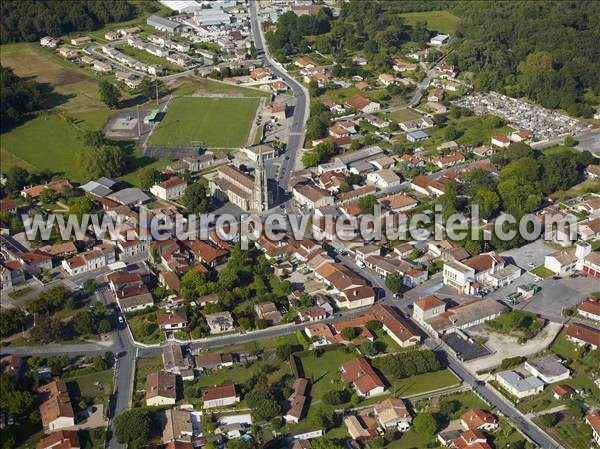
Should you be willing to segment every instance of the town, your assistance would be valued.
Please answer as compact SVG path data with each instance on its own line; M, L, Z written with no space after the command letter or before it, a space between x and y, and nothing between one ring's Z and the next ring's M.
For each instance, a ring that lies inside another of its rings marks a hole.
M599 5L587 2L566 5L526 1L512 3L327 0L170 0L35 3L6 0L2 22L2 139L0 175L0 440L4 448L71 449L163 448L168 449L429 449L588 449L600 446L600 99L598 46ZM514 32L497 31L490 20L501 15ZM497 41L494 53L481 43L492 36ZM527 25L538 12L539 26Z

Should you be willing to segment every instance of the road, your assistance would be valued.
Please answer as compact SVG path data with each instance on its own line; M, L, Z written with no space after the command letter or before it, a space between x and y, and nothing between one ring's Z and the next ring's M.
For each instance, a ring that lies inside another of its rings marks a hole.
M303 147L305 123L309 114L309 95L307 89L287 73L280 64L273 60L269 55L267 46L264 43L264 37L257 10L256 2L250 2L250 18L255 47L259 56L264 56L265 64L272 72L286 82L291 89L296 100L296 104L293 112L292 123L290 130L290 134L277 179L280 189L285 192L288 191L288 185L297 160L299 150Z

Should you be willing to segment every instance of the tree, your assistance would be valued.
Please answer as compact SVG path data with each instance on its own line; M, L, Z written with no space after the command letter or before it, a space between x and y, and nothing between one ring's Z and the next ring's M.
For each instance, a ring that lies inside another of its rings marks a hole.
M83 284L83 288L86 293L90 294L94 293L97 287L96 283L94 279L87 279Z
M91 179L96 179L102 177L117 177L121 175L122 170L124 163L122 152L118 146L110 145L106 145L99 148L88 148L81 151L80 162L84 175Z
M107 80L102 80L99 87L100 97L103 102L111 109L116 109L118 106L120 97L120 93L118 89L115 85L111 83Z
M557 425L559 423L560 419L560 414L558 413L548 413L541 416L540 417L540 421L544 427L553 427Z
M0 90L2 93L2 100L0 104L0 112L2 117L1 130L6 130L25 120L30 114L30 113L43 108L48 95L47 89L44 89L43 85L31 79L26 78L22 78L16 75L11 68L5 67L0 67Z
M394 272L387 276L385 280L385 284L388 289L394 294L401 293L403 286L403 277L399 272Z
M139 448L146 444L149 441L151 433L151 420L148 412L143 410L133 409L124 412L115 418L115 434L119 442L128 444L135 448Z
M460 410L460 403L455 400L444 400L440 402L439 411L440 413L448 418L453 418L455 413Z
M416 432L424 436L432 436L436 434L438 427L437 421L435 419L432 415L425 413L419 413L413 421L413 426Z
M36 341L46 344L56 340L61 340L65 335L65 330L60 320L53 318L38 318L30 332L31 338Z
M94 203L92 199L86 195L74 198L70 202L69 213L78 217L79 221L82 219L83 215L92 213L94 209ZM95 289L95 283L94 288L88 293L92 293Z
M329 410L324 407L320 407L315 410L313 415L311 419L312 424L318 427L326 430L330 428L334 423L334 419L333 412Z
M188 213L195 214L205 213L209 211L210 207L210 196L208 196L205 185L199 181L196 182L188 186L182 197L181 203L185 206Z
M353 340L358 337L359 334L360 336L360 330L359 328L351 327L347 327L342 330L341 334L344 338L345 340L349 341Z
M479 190L475 195L472 202L479 206L479 213L480 217L486 220L492 217L496 213L500 206L500 199L497 193L492 191L484 190Z
M151 166L148 166L139 171L139 177L140 187L144 190L148 190L154 185L160 181L160 172L155 168Z
M349 401L349 393L345 390L330 390L324 394L322 398L323 403L330 405L338 405Z
M309 93L312 98L315 98L319 96L321 91L318 82L312 79L309 83L308 87Z
M361 197L358 201L357 204L360 210L361 214L374 214L375 207L377 204L377 200L374 195L369 195Z
M112 327L110 323L107 319L101 319L98 324L98 331L102 333L107 333L111 331L112 329Z
M284 344L280 345L276 348L276 352L277 356L280 360L285 361L289 360L289 359L293 352L293 348L291 344Z
M84 143L86 146L98 148L110 143L108 140L101 131L86 131L84 135Z
M143 78L141 83L136 89L136 93L149 101L155 99L158 91L159 95L163 86L161 81L157 80L151 80L147 78Z
M86 310L81 310L75 314L72 321L73 329L76 333L80 335L91 334L95 333L96 329L96 323L94 315L90 311Z
M29 183L30 179L30 175L28 171L21 167L17 166L13 166L8 169L6 176L6 180L5 187L8 192L18 192Z
M21 309L15 308L2 308L0 311L0 337L5 337L9 336L18 331L22 330L25 320L25 313Z
M19 417L27 414L33 409L34 405L33 395L28 391L21 391L21 390L13 377L3 372L0 376L0 408L9 414Z

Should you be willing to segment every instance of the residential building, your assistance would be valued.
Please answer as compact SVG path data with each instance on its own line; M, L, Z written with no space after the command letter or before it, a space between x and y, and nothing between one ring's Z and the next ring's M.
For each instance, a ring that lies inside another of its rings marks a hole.
M411 131L406 134L406 138L409 142L413 143L422 141L428 139L430 136L425 132L421 130L417 130L415 131Z
M201 397L203 401L202 407L205 409L232 405L240 401L240 397L236 392L235 384L231 383L226 385L202 388L201 391Z
M373 172L367 175L367 183L373 185L379 189L384 190L391 190L399 187L401 183L401 179L393 170L389 169L384 169Z
M492 431L498 428L498 420L495 416L488 412L480 409L471 409L460 417L461 426L466 430Z
M551 388L553 395L556 400L572 399L576 395L576 391L568 385L564 384L555 384Z
M406 405L402 399L396 398L390 398L392 399L387 399L375 405L373 409L374 414L381 426L385 429L389 429L393 428L403 432L409 430L412 422L412 417Z
M600 346L600 330L582 324L572 323L567 328L565 335L566 339L579 346L588 346L595 350Z
M413 309L413 317L417 322L424 323L431 318L445 312L446 308L446 303L434 295L429 295L431 296L424 297L414 302Z
M308 391L309 381L303 378L296 378L293 384L292 389L293 389L292 393L288 398L285 407L286 411L283 419L289 424L297 424L303 416L307 408L307 404L309 399L307 395Z
M345 363L341 366L342 376L344 382L351 384L359 396L366 397L370 397L385 393L385 385L382 379L377 374L366 359L362 357L357 358Z
M176 441L183 442L191 442L193 435L193 427L192 416L190 412L186 410L176 409L167 409L159 413L159 419L162 430L162 440L165 444Z
M592 436L596 444L600 446L600 412L597 412L594 414L586 417L586 421L590 426L592 430Z
M317 306L312 307L298 311L298 316L300 320L304 322L307 321L316 321L324 319L327 317L327 312L324 308Z
M550 384L569 379L571 376L570 370L564 365L562 360L557 355L552 354L539 358L526 361L524 366L526 370L543 381L545 384Z
M123 313L135 312L153 306L154 302L150 292L139 273L118 272L114 272L107 276L110 288L114 295L118 305Z
M8 261L0 264L0 272L1 286L2 290L6 289L10 289L24 282L25 282L25 273L23 265L20 261L16 260Z
M146 405L151 406L174 405L177 399L177 375L172 373L161 370L160 371L149 373L146 379Z
M369 427L365 421L370 419L366 416L359 416L351 415L344 418L344 423L347 429L349 434L353 440L364 443L368 440L375 438L377 435L377 431L373 427Z
M171 177L170 179L154 185L150 188L150 192L157 197L164 200L174 200L179 198L183 196L187 187L187 183L185 180L175 177Z
M233 366L236 360L235 354L227 353L207 353L205 354L200 354L195 356L196 368L202 371L211 370L219 370L224 367L228 367Z
M62 262L62 268L71 276L88 272L105 266L115 262L116 260L116 255L114 246L109 244L102 244L92 249L63 261Z
M380 104L360 95L355 95L345 102L345 107L355 109L362 112L370 114L380 111Z
M77 430L59 430L61 431L54 432L42 438L36 446L36 449L81 449L81 446Z
M596 321L600 321L600 301L596 299L592 298L588 298L577 306L578 314L586 318Z
M487 443L487 439L483 433L480 430L474 429L472 430L466 430L462 432L456 438L452 439L449 445L449 449L492 449L490 445ZM446 432L450 435L458 431L450 431ZM439 433L438 440L442 441L443 439Z
M40 398L39 409L42 424L45 432L49 432L68 427L75 426L75 416L66 384L60 378L56 377L47 384L40 387L37 391Z
M210 329L211 334L227 332L234 330L234 323L233 318L230 312L225 311L211 314L206 314L205 318Z
M600 178L600 164L591 164L586 167L585 172L586 177L590 179L596 179Z
M312 209L317 209L325 206L334 204L334 197L327 191L312 185L304 184L293 186L292 192L294 200L300 205Z
M193 365L190 358L184 355L184 347L176 344L170 344L163 346L162 351L163 367L164 371L180 375L182 376L183 380L193 380Z
M500 385L504 389L513 396L519 399L536 394L538 394L542 392L544 388L544 384L541 380L534 376L524 377L515 371L507 370L495 374L495 379Z
M64 188L72 189L73 187L69 181L65 179L60 179L53 181L47 183L28 187L29 188L25 188L21 191L21 195L25 198L36 200L41 193L46 189L48 189L56 193L61 193Z
M281 314L273 302L264 302L254 306L254 309L257 315L260 319L264 319L268 321L272 324L278 324L283 318Z
M449 36L444 34L438 34L430 39L429 44L429 45L436 46L440 46L448 43L449 41Z
M167 331L184 329L188 323L187 317L185 312L157 312L157 323L161 329Z
M506 136L500 135L496 136L491 137L491 144L501 148L508 148L511 142L510 138Z

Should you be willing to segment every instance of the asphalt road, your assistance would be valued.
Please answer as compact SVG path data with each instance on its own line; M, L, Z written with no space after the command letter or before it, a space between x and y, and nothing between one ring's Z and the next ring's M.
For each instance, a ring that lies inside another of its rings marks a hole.
M280 64L272 60L268 52L268 48L264 44L264 38L260 24L258 15L256 2L250 2L250 12L251 26L254 38L255 47L259 57L264 56L266 66L276 75L286 82L291 89L296 100L296 105L293 113L292 124L290 128L290 135L288 140L285 154L281 163L281 168L278 175L277 182L283 191L288 191L288 185L297 160L298 150L302 148L304 137L304 126L309 113L309 94L305 88L285 71Z

